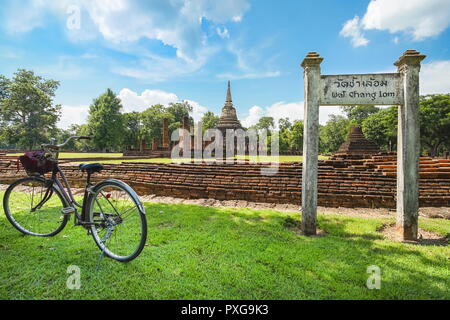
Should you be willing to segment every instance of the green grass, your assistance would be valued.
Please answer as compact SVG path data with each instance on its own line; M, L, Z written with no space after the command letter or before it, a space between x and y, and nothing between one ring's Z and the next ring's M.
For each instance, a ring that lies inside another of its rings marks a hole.
M290 227L299 223L299 215L268 210L232 209L204 207L191 205L147 204L148 230L148 243L140 257L127 265L105 258L98 273L96 269L99 252L93 240L84 230L70 223L62 233L52 238L40 238L20 235L8 222L1 209L0 224L0 299L450 299L450 252L448 247L425 246L397 243L386 240L376 231L380 226L394 220L374 218L367 219L334 215L319 215L319 226L329 234L323 237L301 237ZM381 290L366 289L367 269L369 265L378 265L382 271ZM446 235L450 230L450 221L419 218L421 227ZM70 290L66 288L67 269L72 264L81 268L81 290Z
M66 158L79 158L98 157L122 157L124 153L79 153L61 152L59 156L61 159ZM24 154L22 153L13 153L9 154L6 155L10 156L20 156Z
M252 157L247 156L243 157L244 156L236 156L237 159L250 159L251 161L272 162L270 161L276 162L280 161L281 162L301 162L303 158L302 156L281 156L277 157L273 156L264 156L258 157L250 156ZM114 163L131 162L154 163L171 163L186 162L190 162L192 159L175 159L173 160L169 158L154 158L148 159L141 159L119 160L102 160L101 163ZM319 155L319 160L324 160L328 159L328 157ZM206 161L214 161L214 159L206 159ZM82 161L85 162L95 162L93 161ZM194 160L195 161L204 161L202 160Z
M235 159L250 159L251 161L272 162L270 161L279 162L300 162L304 159L302 156L282 156L277 157L273 156L236 156ZM154 163L174 163L186 161L191 161L191 159L177 159L173 160L170 158L145 158L141 159L115 160L102 160L101 163L114 163L131 162ZM124 155L121 153L78 153L60 152L60 159L69 158L78 158L101 157L121 157ZM319 160L326 160L329 158L326 156L319 155ZM24 153L12 153L8 156L19 156ZM80 161L85 163L92 162L98 162L96 161ZM208 161L212 161L215 159L205 159Z

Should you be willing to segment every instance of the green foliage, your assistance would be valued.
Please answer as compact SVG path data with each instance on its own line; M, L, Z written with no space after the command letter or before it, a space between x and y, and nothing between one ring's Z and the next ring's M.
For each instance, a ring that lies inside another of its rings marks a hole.
M171 136L172 132L181 126L184 117L189 117L190 126L193 124L193 119L189 115L192 110L192 106L187 102L181 102L179 103L172 103L167 107L159 104L151 106L141 113L141 117L143 126L142 131L143 136L148 143L152 142L153 138L157 138L161 143L163 124L163 119L169 119L169 137Z
M363 121L368 117L371 115L376 113L380 111L380 108L377 107L372 105L361 105L359 106L342 106L341 109L346 115L349 120L353 121L354 124L357 125L361 126Z
M210 111L208 111L203 115L201 120L202 124L202 131L204 132L209 129L212 129L216 127L220 118Z
M291 137L292 134L290 128L291 130L292 125L289 120L289 118L282 118L280 119L279 120L279 130L278 134L279 144L279 151L282 152L286 152L290 151L290 147L291 147L290 143Z
M22 148L34 149L44 142L49 142L49 138L56 134L56 124L60 117L61 105L56 105L52 102L60 82L53 80L48 80L36 75L31 71L20 69L14 75L12 80L0 75L0 139L5 144Z
M92 137L90 145L97 150L108 151L117 151L122 149L122 144L124 131L123 120L121 112L122 106L121 101L111 89L107 89L106 92L94 100L93 104L90 106L87 127L88 135Z
M303 121L299 120L296 120L293 124L289 134L289 146L291 151L297 152L301 152L303 148L303 134L304 128Z
M450 150L450 94L433 94L433 95L420 96L420 126L422 147L425 152L429 152L433 155L437 155L442 151Z
M189 114L193 111L193 107L186 101L175 103L170 103L168 107L166 108L166 112L172 115L173 117L173 121L177 122L182 123L184 117L189 117ZM193 124L193 120L191 118L191 124Z
M350 127L352 122L346 118L342 116L331 115L330 118L325 125L319 128L319 153L332 153L336 152L339 148L346 140L348 136Z
M79 125L72 125L67 129L58 129L56 132L56 142L58 143L62 143L66 141L69 137L79 135L80 127ZM64 148L64 150L79 150L78 148L77 141L73 140L71 140Z
M147 143L151 143L153 138L161 139L162 135L163 121L166 117L169 121L174 122L175 117L167 111L166 107L160 104L158 104L149 107L141 113L142 125L143 123L142 132L143 136L147 142ZM177 122L178 124L181 122Z
M130 146L134 147L139 145L142 135L142 125L141 114L138 112L131 112L129 113L124 113L123 116L124 133L123 138L123 146Z
M390 151L394 151L397 141L398 106L391 106L391 107L383 109L376 113L371 115L365 119L362 123L362 129L364 134L366 138L374 142L383 150Z
M263 116L265 117L261 117L256 125L256 129L261 130L261 129L269 131L270 130L272 130L275 126L274 119L273 117ZM269 133L268 134L269 136Z

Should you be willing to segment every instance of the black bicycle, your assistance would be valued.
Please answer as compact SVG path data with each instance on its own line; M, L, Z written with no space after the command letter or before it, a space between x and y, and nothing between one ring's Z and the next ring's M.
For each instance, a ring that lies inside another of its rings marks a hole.
M103 169L103 165L99 163L80 164L80 170L87 173L86 187L82 190L76 190L83 194L82 204L78 203L64 174L58 164L59 150L73 139L90 139L90 137L78 136L73 136L61 145L47 144L41 146L47 160L53 163L50 178L46 178L43 174L27 171L28 176L12 183L7 189L4 195L3 202L4 210L7 218L16 229L27 235L46 237L54 236L63 230L72 214L74 215L74 224L85 228L93 237L96 244L105 255L120 262L127 262L136 258L141 252L145 246L147 234L147 224L145 210L136 192L127 184L122 181L114 179L107 179L95 184L91 182L91 175L99 172ZM62 182L58 179L58 174L61 178Z

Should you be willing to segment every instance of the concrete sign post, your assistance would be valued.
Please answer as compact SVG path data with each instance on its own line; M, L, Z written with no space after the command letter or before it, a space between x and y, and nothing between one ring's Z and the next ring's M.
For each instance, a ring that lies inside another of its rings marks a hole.
M306 56L301 65L304 69L305 100L304 107L304 134L302 180L302 229L305 235L316 235L317 194L319 105L399 105L397 167L397 228L402 240L417 240L418 204L418 168L420 148L420 140L418 114L419 92L419 80L420 62L426 57L415 50L407 50L395 64L398 68L398 73L370 74L329 75L320 75L320 63L324 60L315 52L311 52Z
M316 229L317 195L318 148L319 134L319 114L320 92L320 65L323 60L316 52L310 52L305 58L301 65L304 69L304 91L305 89L304 113L303 159L302 180L302 230L305 235L316 235Z
M395 64L402 78L403 103L399 106L398 123L397 164L397 230L402 240L416 240L418 235L419 184L418 177L418 171L420 151L419 101L419 80L420 62L426 57L415 50L407 50L399 59Z

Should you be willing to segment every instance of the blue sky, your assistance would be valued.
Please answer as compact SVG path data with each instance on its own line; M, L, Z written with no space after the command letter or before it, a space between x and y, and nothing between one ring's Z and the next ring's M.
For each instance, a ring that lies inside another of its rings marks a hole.
M3 0L0 15L0 73L9 76L19 68L33 69L39 75L61 81L61 85L57 92L56 102L63 105L62 127L85 120L89 103L108 88L112 88L121 98L126 111L141 111L152 104L189 100L194 106L194 118L198 119L207 109L219 114L224 103L227 79L232 81L233 102L244 125L251 125L261 116L268 115L277 118L288 116L292 119L303 119L303 83L300 62L308 51L318 51L325 59L321 66L323 74L381 72L394 71L393 62L407 49L415 49L427 55L423 63L421 85L421 93L450 92L450 0L416 0L402 1L380 0L325 0L315 1L283 0L233 0L225 1L203 0L142 1L130 0L47 0ZM339 114L338 107L322 107L320 121L325 122L330 114Z

